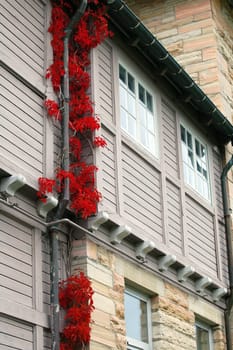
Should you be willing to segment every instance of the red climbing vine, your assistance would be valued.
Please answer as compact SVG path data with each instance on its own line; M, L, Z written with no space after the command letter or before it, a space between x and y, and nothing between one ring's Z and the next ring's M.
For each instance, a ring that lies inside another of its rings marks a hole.
M37 194L41 201L46 202L48 194L56 191L58 195L62 193L65 178L69 178L70 194L70 207L78 215L84 219L95 213L97 204L101 200L101 195L95 186L95 174L97 170L96 166L87 162L83 153L83 144L91 142L93 147L105 147L106 141L101 137L94 134L100 127L99 117L95 116L93 106L88 93L90 78L88 71L90 51L111 34L108 28L108 23L105 6L101 0L88 0L87 9L74 29L69 44L69 90L70 94L69 107L69 120L70 136L69 140L70 150L70 167L68 171L64 171L61 164L56 171L53 179L42 177L38 181L39 189ZM91 313L94 309L92 297L93 293L90 281L81 271L78 275L69 277L65 280L61 281L59 285L59 299L60 305L65 311L64 321L65 325L61 334L60 350L73 350L86 345L90 340L90 331ZM50 79L57 98L56 100L46 99L45 104L47 114L57 122L61 122L63 117L63 100L62 82L64 75L64 65L63 61L64 49L64 40L65 29L76 11L75 7L79 6L79 0L75 1L65 0L51 0L52 6L51 23L48 30L52 36L53 62L47 70L46 78Z
M94 132L100 128L100 121L98 117L94 115L93 105L88 94L88 90L90 85L90 77L87 69L90 64L89 55L91 50L99 44L107 37L111 35L108 26L108 21L106 13L106 8L101 0L88 0L87 9L74 29L69 45L69 72L70 94L69 108L70 112L69 118L70 136L70 158L71 162L69 171L64 171L61 166L57 170L53 179L39 178L39 185L38 196L41 200L46 202L47 194L56 191L59 195L63 188L63 183L65 178L69 178L70 186L70 206L75 212L78 215L85 219L96 212L96 205L101 200L101 195L95 187L95 175L97 168L93 165L87 164L83 158L82 151L83 139L87 139L92 142L92 147L103 147L107 144L101 136L94 137ZM62 121L63 98L61 84L64 74L64 66L63 61L64 45L63 41L65 29L73 15L75 11L73 2L66 0L52 0L52 8L51 23L48 30L52 36L51 44L53 49L53 62L50 66L47 71L46 77L51 80L54 91L57 96L57 101L49 99L45 101L45 105L48 115L58 121ZM76 6L80 5L78 0Z
M66 311L65 320L66 323L61 336L60 350L72 350L77 349L84 346L89 343L90 339L90 330L91 314L94 309L93 301L92 297L94 293L89 280L81 271L80 274L75 276L70 276L65 280L60 282L59 288L60 286L59 298L60 306Z

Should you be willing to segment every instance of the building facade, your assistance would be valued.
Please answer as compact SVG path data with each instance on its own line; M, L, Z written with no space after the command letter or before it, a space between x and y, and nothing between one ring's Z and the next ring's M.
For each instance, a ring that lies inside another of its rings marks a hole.
M229 247L228 202L232 197L231 169L223 176L224 166L230 158L233 131L232 120L232 8L228 1L128 1L128 6L120 0L108 3L109 19L114 36L91 52L91 94L96 114L101 117L101 129L97 132L107 140L107 147L95 150L91 156L99 169L96 179L97 187L103 196L96 215L84 221L78 220L69 212L55 225L59 239L58 263L60 279L69 273L68 264L74 273L82 269L91 280L95 295L90 350L131 349L183 349L214 350L231 349L229 322L231 287ZM1 5L1 78L3 87L1 100L0 193L1 240L0 251L0 345L1 349L51 349L50 284L50 224L47 215L52 207L39 205L36 195L40 176L52 177L60 157L60 124L49 119L44 108L44 99L54 98L51 83L44 78L46 69L53 62L48 31L51 9L50 1L38 0L20 2L4 0ZM221 192L226 175L228 179L227 196Z

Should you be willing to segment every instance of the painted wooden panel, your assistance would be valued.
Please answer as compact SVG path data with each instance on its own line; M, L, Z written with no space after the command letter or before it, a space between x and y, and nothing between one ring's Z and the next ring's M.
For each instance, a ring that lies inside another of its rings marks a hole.
M148 237L144 238L162 241L162 215L161 190L160 175L157 170L144 159L123 143L122 148L123 179L124 209L125 213L134 224L146 230Z
M51 335L49 331L45 330L44 330L43 334L44 344L44 350L50 350L51 348Z
M105 42L98 47L98 82L100 110L100 116L103 116L110 121L114 120L113 119L113 97L112 90L113 92L112 79L112 47Z
M229 270L228 266L227 249L226 240L225 227L223 223L221 222L219 222L219 231L220 249L220 255L222 271L222 275L224 283L229 284Z
M221 187L221 179L220 179L222 171L222 164L221 155L213 150L213 166L214 184L215 196L217 211L219 218L223 220L224 216L223 211L222 192Z
M16 320L11 318L3 317L5 316L0 316L0 330L1 328L0 337L0 349L6 349L11 350L9 349L28 350L32 350L34 349L33 342L33 327L30 325Z
M190 258L194 260L199 266L203 268L211 275L215 277L217 276L216 261L215 241L214 226L214 218L212 214L207 211L204 207L200 206L197 202L187 195L186 198L186 208L187 218L186 216L187 223L188 245Z
M43 299L43 311L47 313L51 312L50 311L50 253L49 238L44 236L42 239L42 279Z
M31 82L36 84L36 81L41 81L44 74L44 39L45 27L44 29L45 13L44 4L38 0L29 1L27 0L17 1L3 0L1 3L1 48L0 50L2 55L3 61L13 69L17 71L24 76L31 77Z
M0 218L1 223L0 234L1 251L0 252L0 294L10 300L19 302L28 306L32 306L33 302L32 280L33 268L32 254L33 252L32 232L31 228L14 219L10 218L11 217L1 215Z
M181 197L180 190L178 187L168 180L167 181L166 185L167 193L167 207L168 233L169 245L176 251L181 254L182 252L182 226L181 203Z
M176 178L178 175L178 166L177 143L176 120L176 118L175 111L164 101L162 101L162 106L161 104L162 112L162 130L163 144L164 150L163 148L165 168L168 174Z
M102 190L103 202L106 206L111 208L116 211L117 202L116 191L116 171L115 148L115 139L113 134L109 131L106 128L102 127L102 135L107 142L107 146L102 149Z
M1 68L2 81L3 85L2 92L3 96L1 101L0 132L0 154L23 169L33 177L36 179L42 175L43 147L43 126L44 122L43 109L43 99L8 72Z

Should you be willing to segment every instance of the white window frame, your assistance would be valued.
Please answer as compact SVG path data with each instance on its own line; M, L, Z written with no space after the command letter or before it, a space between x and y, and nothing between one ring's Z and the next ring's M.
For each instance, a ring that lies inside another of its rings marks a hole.
M209 148L207 143L202 140L194 129L189 127L185 123L181 122L180 125L180 138L182 159L182 163L183 175L186 186L187 185L190 187L203 198L211 204L212 198L211 189L210 166ZM196 147L196 142L199 146L198 149L204 150L205 156L205 161L197 154ZM201 169L206 171L206 182L204 175L196 168L198 163ZM188 135L191 135L192 150L189 146L188 141ZM191 158L192 157L188 158L191 152L192 154L193 164L190 166L187 159L189 159L189 163L191 162ZM182 136L182 127L185 131L185 142L183 141Z
M119 97L119 102L120 118L121 130L127 133L130 137L151 154L157 158L159 157L159 139L157 115L156 95L153 86L142 72L127 60L118 60L118 75ZM120 66L126 71L126 81L124 82L120 78ZM128 82L128 76L131 76L134 80L134 93L130 88ZM139 84L144 91L145 97L144 103L139 97ZM130 130L129 121L130 119L135 128L134 132ZM123 104L122 91L125 91L125 105ZM126 118L125 123L123 123L123 113L125 113ZM145 142L142 141L143 129L144 131ZM142 118L142 114L144 114L144 118ZM134 101L134 106L131 105ZM128 102L131 101L131 104Z
M126 333L127 339L127 350L151 350L152 348L152 333L151 312L151 302L149 296L146 295L140 292L135 290L128 287L126 287L125 292L125 294L127 294L146 303L147 311L147 323L148 339L148 343L141 341L137 339L129 337ZM126 303L125 305L125 311L126 309ZM126 326L126 331L127 329L127 324Z
M212 327L210 325L200 321L196 321L195 324L195 331L197 334L197 327L204 330L204 331L208 332L209 343L209 347L208 350L214 350L213 333ZM202 350L198 348L197 337L196 335L196 340L197 350Z

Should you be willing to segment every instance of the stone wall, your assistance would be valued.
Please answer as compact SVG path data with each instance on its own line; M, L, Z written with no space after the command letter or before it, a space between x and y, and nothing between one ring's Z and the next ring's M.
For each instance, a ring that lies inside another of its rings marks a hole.
M92 282L92 285L95 292L94 299L95 310L93 314L93 319L90 350L126 350L126 333L124 317L124 295L125 283L133 285L150 296L152 308L152 327L153 349L168 350L196 350L194 321L196 316L212 323L215 328L214 334L215 350L225 350L225 342L223 330L223 313L218 309L197 296L192 296L179 288L166 282L161 278L146 270L143 266L128 260L101 246L87 239L74 241L72 253L72 268L74 273L81 269L85 271Z

